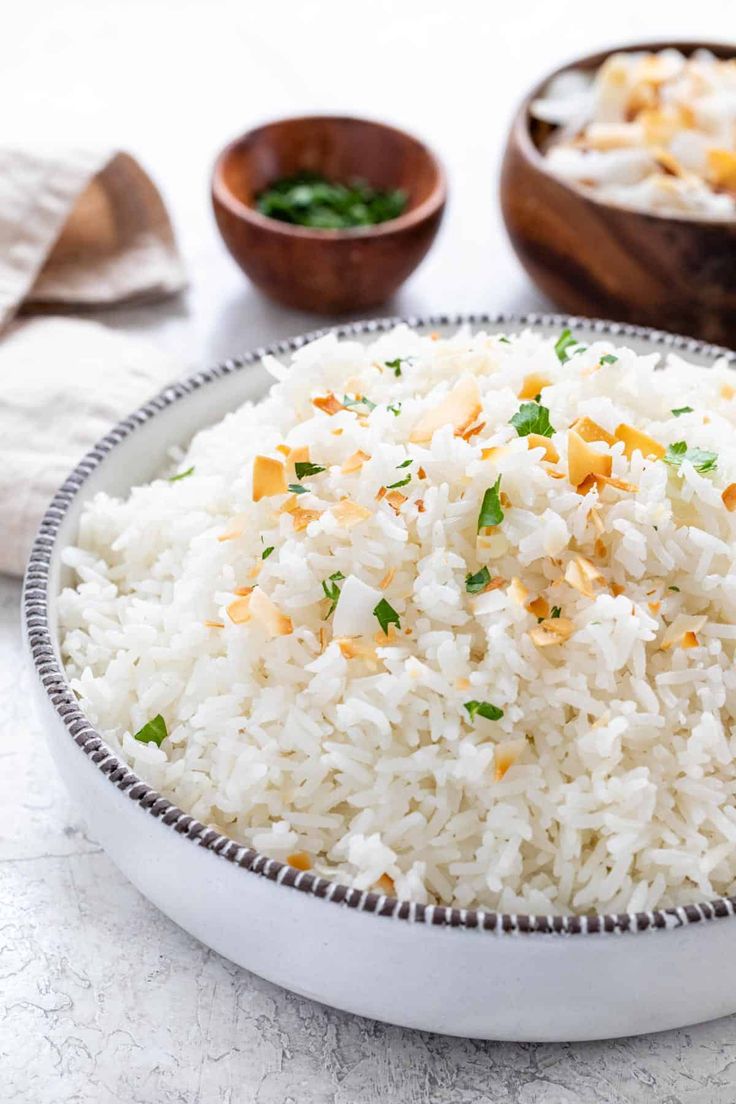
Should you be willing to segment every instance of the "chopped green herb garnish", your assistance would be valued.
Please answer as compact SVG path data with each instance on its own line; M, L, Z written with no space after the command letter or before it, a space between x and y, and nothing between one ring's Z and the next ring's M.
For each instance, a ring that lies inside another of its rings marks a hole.
M388 405L387 408L390 412L396 416L400 415L401 409L401 402L396 402L398 403Z
M562 332L555 345L554 349L560 363L564 363L568 361L571 355L568 351L571 347L578 345L577 339L572 335L570 330L566 328ZM577 351L584 351L584 347L579 347Z
M549 410L535 401L522 403L519 410L510 420L510 424L515 427L519 436L523 437L533 433L546 437L551 437L555 431L549 420Z
M477 528L478 533L483 528L498 525L504 520L504 513L500 503L499 489L500 490L501 477L499 476L494 485L486 490L483 499L478 519Z
M600 364L610 364L617 363L619 358L612 354L604 354L600 359Z
M158 714L144 725L139 731L134 734L134 738L138 741L146 744L153 743L160 747L163 741L168 735L166 723L162 715Z
M680 592L680 588L675 585L671 585L667 588L671 591L679 593Z
M296 495L308 493L308 489L300 484L296 483L294 484L288 484L288 491Z
M268 546L262 553L262 560L266 560L270 556L274 550L274 546Z
M385 366L393 370L396 377L400 377L402 375L401 364L408 364L412 362L414 358L412 357L398 357L393 360L385 361Z
M504 711L489 702L473 700L464 703L464 707L467 711L471 720L474 720L475 716L478 715L492 721L500 720L504 715Z
M555 620L561 616L561 607L555 605L552 609L550 617Z
M465 585L467 593L478 593L483 591L491 581L491 576L488 569L485 565L476 573L467 575L465 581Z
M408 458L396 466L399 469L407 467L413 463L413 458Z
M399 488L406 485L410 482L412 477L410 473L407 476L398 481L386 486L386 489L389 490Z
M186 478L192 475L196 468L192 466L184 471L169 477L169 482L175 482Z
M504 335L500 335L498 339L501 343L507 344L511 344L511 342L509 338Z
M326 598L330 600L331 604L325 618L328 618L332 615L339 599L341 591L337 584L345 578L342 572L338 571L330 575L327 580L323 580L321 585Z
M346 184L333 182L316 173L303 172L276 181L258 195L256 201L258 211L263 215L285 222L323 230L340 229L373 225L397 218L406 208L408 195L402 190L379 190L358 179Z
M342 400L343 406L349 409L361 406L365 406L371 412L377 405L364 396L352 399L348 396L344 395Z
M394 624L400 629L400 622L399 615L390 604L385 599L381 599L372 612L377 618L384 633L388 636L388 631L389 625Z
M309 462L295 462L295 471L297 478L301 479L305 477L316 475L327 470L323 467Z
M671 409L671 413L676 417L678 417L684 414L688 413L693 412L693 408L689 406L683 406L685 407Z
M535 403L539 403L541 399L541 392L534 396L534 401Z
M713 452L702 450L696 447L690 449L685 441L680 441L668 446L663 460L672 466L678 467L686 460L691 463L697 472L704 474L715 470L717 466L717 454Z

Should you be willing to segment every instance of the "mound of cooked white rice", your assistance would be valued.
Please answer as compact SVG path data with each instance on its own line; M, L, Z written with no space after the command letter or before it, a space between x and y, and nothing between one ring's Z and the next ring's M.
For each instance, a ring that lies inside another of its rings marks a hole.
M63 555L77 577L59 602L64 660L84 709L113 747L148 781L193 815L273 857L351 884L417 900L533 912L644 909L727 893L736 881L736 554L736 380L725 364L710 370L597 342L589 347L526 332L509 338L465 331L443 341L400 327L368 345L327 336L298 351L289 366L268 359L276 383L263 403L244 406L197 436L169 473L120 500L100 493L84 509L77 546Z

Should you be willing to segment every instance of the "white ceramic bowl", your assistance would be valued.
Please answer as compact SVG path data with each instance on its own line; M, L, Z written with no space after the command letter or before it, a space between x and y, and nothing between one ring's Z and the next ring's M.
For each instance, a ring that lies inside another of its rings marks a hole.
M82 502L99 490L121 494L160 471L169 446L181 443L243 401L261 395L269 382L258 361L265 351L285 355L310 339L302 336L226 363L171 387L112 430L80 463L54 498L44 518L27 570L24 599L27 644L35 672L35 693L53 756L65 781L83 808L90 830L129 879L167 915L216 951L279 985L336 1007L405 1026L473 1037L514 1040L579 1040L655 1031L716 1017L736 1010L736 897L647 913L596 916L522 916L425 906L350 889L273 861L199 823L175 807L115 757L85 717L64 676L58 650L56 596L68 579L60 563L60 549L74 541ZM705 366L724 352L696 341L623 325L557 316L435 318L408 321L421 330L452 332L463 320L493 332L529 327L549 334L569 325L583 341L607 335L642 352L675 350ZM367 340L397 321L382 320L341 327L340 334Z

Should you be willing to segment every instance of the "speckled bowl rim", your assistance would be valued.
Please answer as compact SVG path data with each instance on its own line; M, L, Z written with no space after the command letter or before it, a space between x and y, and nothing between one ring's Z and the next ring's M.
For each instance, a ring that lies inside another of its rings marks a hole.
M89 477L115 448L145 423L176 402L218 379L257 364L264 355L286 356L328 331L345 338L377 335L401 323L420 329L460 326L544 327L548 329L582 326L610 339L641 338L665 351L714 358L723 356L736 368L736 353L705 342L635 325L557 314L468 314L372 319L318 330L262 347L171 385L119 423L86 454L54 496L44 516L32 549L24 581L23 612L28 645L36 672L55 711L71 737L110 782L169 829L241 868L245 873L263 876L278 884L354 909L384 917L457 929L472 929L502 934L600 934L672 929L697 922L733 916L736 911L736 896L719 897L709 901L645 912L584 915L528 915L420 904L353 888L294 868L247 847L205 825L175 806L116 757L83 713L67 681L58 657L49 621L48 596L50 566L59 530L68 508Z

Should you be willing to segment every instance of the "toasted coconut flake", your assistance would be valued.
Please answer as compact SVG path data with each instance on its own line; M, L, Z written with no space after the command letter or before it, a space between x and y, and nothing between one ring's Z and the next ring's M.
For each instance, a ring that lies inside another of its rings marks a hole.
M380 502L387 494L387 488L384 486L380 487L375 496L375 499Z
M345 637L340 638L335 638L333 642L337 644L343 657L348 660L358 658L369 660L374 660L377 658L375 649L362 644L353 638Z
M219 542L224 542L239 538L244 532L246 521L246 516L242 514L231 519L224 531L217 538Z
M315 397L311 401L316 408L329 415L333 415L346 408L339 401L331 391L327 395Z
M649 610L654 614L658 613L660 609L661 604L659 600L654 600L656 601L651 601L647 603Z
M205 627L213 629L222 629L225 627L223 622L215 620L205 620L203 623Z
M730 149L718 148L713 148L708 151L707 161L708 177L713 186L727 191L736 193L736 152Z
M574 623L568 618L559 617L546 619L529 633L530 637L537 647L545 647L565 642L575 631Z
M354 502L347 497L342 499L332 507L332 515L341 527L348 529L358 524L372 516L372 512L364 506Z
M595 554L601 559L606 559L608 551L605 543L600 537L595 540L594 548Z
M568 474L570 483L579 489L588 476L595 475L601 475L610 476L612 468L612 457L593 448L580 437L578 433L571 429L568 433Z
M374 641L377 645L384 646L396 642L398 638L397 632L395 627L392 623L389 627L388 633L384 633L384 631L380 630L374 634Z
M283 455L288 458L290 451L290 447L284 444L280 444L276 446L276 451L281 453Z
M253 591L254 587L252 586L241 586L234 588L233 593L236 595L241 597L249 595Z
M550 609L549 604L545 598L541 596L527 603L527 608L533 615L539 618L546 619L549 615Z
M474 377L464 377L459 380L438 405L424 412L415 424L409 439L412 443L422 443L430 441L435 431L445 425L451 425L456 435L460 435L475 422L482 409L477 381Z
M325 625L322 625L319 630L318 637L320 649L320 653L324 652L328 642L328 631Z
M610 585L611 592L614 596L618 596L624 593L625 589L623 585L613 582Z
M524 606L528 598L528 591L519 578L513 577L510 582L508 587L507 594L520 606Z
M582 556L575 556L567 565L564 576L565 580L568 584L586 597L592 598L595 594L591 583L604 580L604 577L595 565Z
M293 514L299 507L299 500L297 495L290 495L279 509L278 513L286 513Z
M481 421L470 427L461 433L458 434L463 440L468 441L482 431L485 427L486 423Z
M420 499L415 501L415 505L418 513L425 513L425 504L423 500Z
M508 585L508 581L504 578L500 576L497 576L490 581L481 593L486 593L506 587Z
M462 691L466 690L470 688L471 684L469 679L465 677L460 677L455 680L455 689Z
M297 463L307 463L311 460L309 445L303 445L301 446L297 446L289 450L287 458L289 463L293 466Z
M685 650L697 647L699 644L698 638L694 632L690 631L684 633L680 643L680 647Z
M631 461L634 451L639 451L644 458L662 459L666 452L666 448L653 438L631 426L621 422L614 433L617 440L623 442L625 455ZM610 475L610 470L601 474Z
M256 586L248 599L240 599L249 602L249 611L252 618L260 623L272 637L291 634L293 630L293 624L291 618L283 614L265 592Z
M250 596L244 596L236 599L227 606L226 611L228 616L233 623L238 624L242 624L250 620L251 615L250 610Z
M248 578L255 579L260 572L262 567L262 563L257 563L249 569L247 574Z
M700 631L707 620L707 615L694 615L678 614L673 622L667 627L660 644L660 649L665 651L677 644L686 647L692 647L697 645L697 639L695 635ZM695 644L691 643L694 637ZM684 645L683 640L687 641Z
M287 493L287 485L284 466L282 462L274 458L259 455L254 458L252 482L252 501L257 502L264 498Z
M300 851L288 855L286 860L289 865L301 871L307 871L311 869L313 865L310 855L304 851Z
M522 400L533 400L546 387L552 383L551 379L539 373L532 373L524 378L521 389L518 393L518 398Z
M559 459L559 453L550 439L539 434L531 433L526 436L527 446L529 449L538 448L544 449L544 460L553 463L557 463Z
M497 460L509 452L509 448L505 446L500 445L483 448L481 451L481 460Z
M393 490L385 496L385 500L391 507L397 515L400 513L400 509L403 503L407 501L407 496L397 490Z
M616 440L615 436L610 433L597 423L586 416L582 416L575 421L571 427L585 442L602 442L610 446L614 444Z
M319 511L297 507L292 513L293 527L296 532L300 532L306 529L310 522L316 520L321 516Z
M340 436L344 433L344 429L342 427L338 427L336 428L335 428L330 431L332 435L336 436Z
M508 495L502 490L499 495L499 500L501 505L505 508L509 508L512 506L512 502Z
M379 588L384 590L388 588L392 581L395 576L397 568L393 567L388 570L383 577L379 583Z
M361 469L366 462L371 459L371 455L359 449L350 457L345 461L341 467L341 474L350 474Z
M555 479L564 479L565 477L564 473L552 469L548 469L548 475Z
M719 392L720 396L727 401L733 399L736 394L736 389L731 385L726 383L722 383L719 388Z
M519 760L524 750L526 741L522 739L512 740L496 746L494 756L494 773L495 781L499 782L503 779L508 770Z
M426 479L427 475L425 470L421 465L417 470L417 477L420 479Z
M736 482L728 485L722 493L721 497L724 505L729 512L733 512L736 508Z
M396 891L394 881L384 872L375 884L375 889L380 893L387 896L395 896ZM433 340L439 340L439 335L432 334L431 336Z

